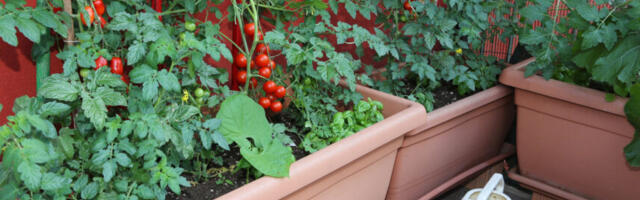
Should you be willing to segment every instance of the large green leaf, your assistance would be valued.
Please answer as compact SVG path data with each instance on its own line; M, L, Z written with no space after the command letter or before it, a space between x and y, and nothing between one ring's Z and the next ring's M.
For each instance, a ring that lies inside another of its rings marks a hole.
M47 150L48 145L47 145L41 141L36 139L26 139L21 142L23 149L22 147L23 154L27 157L29 161L36 163L44 163L49 161L54 158L55 155L51 155Z
M52 76L46 79L45 79L42 85L38 91L38 95L46 98L58 100L63 101L72 101L76 100L78 96L79 90L70 83L64 79L59 76Z
M104 127L104 124L107 117L107 110L106 106L104 102L101 98L93 98L89 97L83 99L82 105L81 107L84 111L85 116L87 116L97 129L100 130Z
M13 46L17 46L18 44L17 36L16 35L15 22L13 18L9 16L5 17L0 18L0 37L7 43Z
M283 177L288 176L289 167L295 160L291 152L291 149L276 141L272 137L272 129L265 116L264 109L249 97L243 94L237 94L226 99L222 104L216 118L221 119L221 124L219 129L223 136L229 140L236 143L240 146L242 155L246 159L257 169L264 174L276 177ZM253 144L249 140L253 140Z
M633 35L635 36L630 36L620 41L608 55L597 60L593 68L593 78L596 80L606 82L612 85L616 85L616 81L621 81L625 83L629 83L633 81L640 68L640 43L640 35Z
M33 163L26 160L19 165L17 169L18 173L20 173L20 178L23 182L29 189L33 191L37 190L40 186L42 174L41 169L41 167L34 163Z

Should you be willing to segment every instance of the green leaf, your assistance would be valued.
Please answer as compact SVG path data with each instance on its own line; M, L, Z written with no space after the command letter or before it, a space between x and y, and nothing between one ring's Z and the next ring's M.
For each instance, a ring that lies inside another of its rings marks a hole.
M583 17L585 20L590 21L594 21L599 20L598 11L598 9L594 6L591 5L585 1L581 2L583 3L577 3L575 6L575 8L579 15Z
M130 165L131 165L131 160L126 154L122 153L118 153L115 155L115 159L120 166L127 167Z
M236 143L240 146L242 155L246 159L257 169L264 174L277 177L283 177L288 176L289 167L295 160L289 147L286 147L272 138L272 129L265 116L264 109L249 97L242 94L237 94L226 99L222 104L216 118L220 119L222 122L219 130L225 137ZM249 138L253 140L253 145L249 140Z
M211 135L211 139L219 146L223 149L228 151L230 149L227 141L221 133L217 131L216 131Z
M180 105L171 113L167 116L168 119L174 121L180 122L188 120L188 119L197 114L201 112L200 111L199 109L193 106L187 105Z
M40 41L40 31L41 31L38 24L32 20L28 18L19 17L17 18L16 19L16 26L21 33L26 37L35 43L39 43Z
M34 163L27 161L23 161L17 168L18 173L20 173L20 178L23 182L25 186L27 186L30 190L35 191L39 189L41 181L42 175L41 171L41 167Z
M103 67L96 71L95 76L95 81L99 86L118 87L126 87L126 84L121 80L120 76L112 73L110 71L107 67Z
M129 65L132 65L136 63L145 55L146 51L146 47L144 43L138 42L133 43L128 49L127 56L127 61Z
M55 19L57 19L53 13L49 11L45 10L35 10L32 12L32 16L36 21L49 28L55 28L57 27L59 22Z
M42 188L43 190L54 191L62 188L66 185L69 185L71 181L70 179L63 177L53 173L47 173L46 172L42 178Z
M93 98L89 97L83 99L81 107L84 112L85 116L87 116L97 129L100 130L104 127L105 121L107 117L107 113L106 115L107 110L106 106L104 102L101 98Z
M154 80L150 80L143 83L142 95L143 99L148 100L152 100L157 95L158 91L158 82Z
M179 82L177 78L174 74L168 72L164 69L158 73L158 81L162 87L169 91L180 92L181 87Z
M147 65L144 65L144 64L134 68L129 74L130 78L131 78L131 82L139 84L143 83L153 78L154 74L157 72Z
M29 161L36 163L44 163L49 161L54 158L48 153L46 149L49 146L37 139L25 139L21 142L23 149L22 147L22 151Z
M53 124L51 122L41 118L40 116L36 115L27 115L27 119L31 125L35 127L35 128L43 133L43 135L49 138L53 138L57 137L57 133L56 129Z
M616 85L616 81L621 81L624 83L630 83L635 80L637 80L636 75L640 70L640 47L640 35L633 35L622 40L610 51L608 55L597 60L594 66L592 74L594 80L607 82L611 85Z
M100 98L104 101L105 105L114 106L127 106L127 102L124 96L120 93L110 88L104 87L99 87L94 94L96 98Z
M82 189L81 193L81 197L84 199L91 199L95 197L97 195L99 187L98 183L94 182L91 182Z
M42 96L46 98L58 100L63 101L72 101L76 100L78 96L79 90L70 83L69 82L59 78L52 78L52 76L45 79L42 84L38 91L38 96Z
M60 130L60 135L57 139L57 143L62 149L67 158L73 158L74 152L75 154L74 145L73 147L74 140L71 136L72 129L64 128Z
M70 106L66 104L60 103L53 101L54 102L49 102L43 105L42 106L39 111L41 115L42 116L46 118L46 117L51 116L58 116L63 113L68 111L70 108Z
M16 46L18 45L18 42L16 34L15 26L15 22L13 18L9 16L5 17L0 18L0 37L7 43L15 47Z
M110 160L106 162L101 166L103 167L102 174L105 182L109 182L112 179L116 172L117 168L116 161L114 160Z

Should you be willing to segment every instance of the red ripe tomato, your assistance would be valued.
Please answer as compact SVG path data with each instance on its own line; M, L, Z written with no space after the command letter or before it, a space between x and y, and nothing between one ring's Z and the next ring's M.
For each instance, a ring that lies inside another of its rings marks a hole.
M238 72L237 73L235 79L236 77L236 79L240 84L244 84L246 82L247 78L247 72L243 70Z
M283 98L286 94L286 88L283 86L277 86L276 89L273 94L275 95L275 97L279 98Z
M247 64L247 60L244 54L237 54L234 58L234 63L237 67L241 68L245 68Z
M124 71L123 67L124 69L123 63L121 58L117 57L113 57L110 63L111 71L112 73L122 75Z
M269 99L265 97L261 97L258 102L261 106L265 109L269 108L271 105L271 100L269 100Z
M102 29L104 29L104 25L105 26L107 22L106 21L102 16L98 16L99 22ZM96 22L98 22L97 20Z
M255 33L255 27L254 23L248 23L250 24L245 24L244 27L244 33L249 36L253 36Z
M263 77L266 78L270 78L271 74L271 69L268 67L263 67L259 69L258 74Z
M251 68L253 69L257 69L257 68L254 61L252 59L251 64Z
M275 112L276 113L280 112L282 110L282 106L283 107L281 102L280 101L276 101L272 103L270 107L271 111Z
M94 0L93 3L94 6L98 15L103 15L103 14L105 11L105 6L102 0Z
M54 13L58 13L58 12L62 11L62 8L58 7L53 7L53 11Z
M259 67L268 67L270 59L269 58L266 54L258 54L260 55L256 56L256 65Z
M97 70L101 67L106 66L108 65L108 61L102 56L99 56L95 61L96 66L95 69L96 70Z
M266 82L263 85L263 90L264 90L266 94L270 94L274 92L275 91L277 86L276 83L270 80Z
M261 43L257 45L256 50L258 54L269 54L270 49L269 46L262 43Z
M255 78L251 78L250 81L250 88L256 88L258 83L257 84L257 79Z
M272 102L276 101L277 100L275 96L272 94L268 94L266 97Z
M412 1L407 0L404 4L404 8L405 10L412 11L413 9L411 6L410 2Z
M89 24L94 22L94 13L93 9L89 6L85 6L85 10L89 15ZM81 20L84 25L87 25L87 22L86 24L85 19L83 15L83 12L80 12L80 16Z
M272 71L275 70L276 66L276 63L272 60L271 59L269 63L269 67L270 67Z

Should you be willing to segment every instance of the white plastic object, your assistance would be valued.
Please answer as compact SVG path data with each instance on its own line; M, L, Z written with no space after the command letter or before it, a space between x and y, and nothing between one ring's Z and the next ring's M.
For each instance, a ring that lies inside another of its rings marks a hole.
M489 181L484 188L480 189L476 188L469 191L465 194L462 200L512 200L507 195L503 193L505 183L502 174L494 173Z

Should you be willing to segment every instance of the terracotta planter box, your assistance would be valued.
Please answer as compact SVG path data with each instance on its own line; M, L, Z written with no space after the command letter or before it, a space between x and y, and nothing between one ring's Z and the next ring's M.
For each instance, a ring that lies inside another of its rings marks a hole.
M433 111L427 114L427 121L421 124L419 128L407 134L398 152L387 197L387 199L417 199L426 194L465 171L495 156L499 153L507 133L512 125L514 112L512 89L504 86L496 86Z
M623 110L624 105L627 99L619 98L612 102L605 102L605 93L595 90L554 80L545 80L539 76L524 77L524 67L535 59L532 58L505 69L500 77L500 81L515 88L515 102L517 106L517 153L521 176L536 180L531 182L545 183L563 190L569 191L587 198L600 199L635 199L640 198L640 169L631 168L626 162L623 152L623 147L630 142L633 136L634 130L625 117ZM554 191L546 190L559 196L566 196L554 189Z
M290 168L290 177L284 178L262 177L219 198L221 199L355 199L381 199L385 198L396 156L397 149L401 146L405 134L415 129L426 121L426 112L424 107L420 104L358 85L357 90L362 93L365 98L369 97L383 103L384 107L383 112L385 119L353 135L293 163Z

